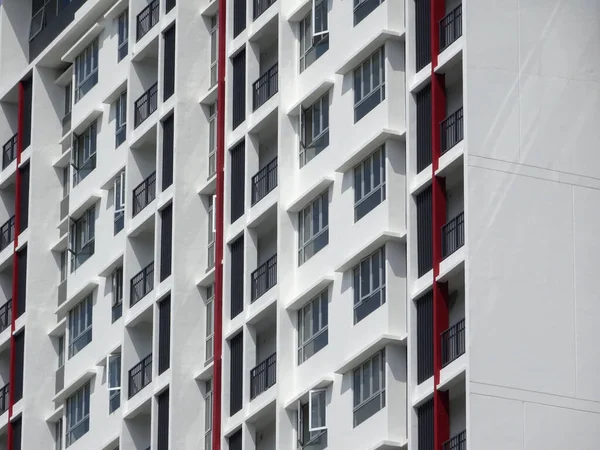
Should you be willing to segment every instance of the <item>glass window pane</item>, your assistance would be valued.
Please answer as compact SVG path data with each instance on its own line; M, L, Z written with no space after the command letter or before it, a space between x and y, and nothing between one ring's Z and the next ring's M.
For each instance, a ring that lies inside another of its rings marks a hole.
M371 180L372 182L371 173L371 159L369 158L364 161L363 166L363 181L364 191L365 195L371 191L372 185Z
M325 291L321 296L320 304L321 312L321 328L327 327L328 323L328 299L327 294Z
M360 270L358 267L354 269L354 281L353 285L354 289L354 303L355 305L359 303L361 295L360 290Z
M362 83L361 70L360 68L354 71L354 90L355 104L357 104L362 98Z
M376 151L373 156L373 185L374 187L378 186L381 182L381 170L382 162L381 153L380 151Z
M371 92L371 75L372 67L368 60L367 62L365 62L362 68L363 70L363 82L362 84L364 96Z
M371 396L372 391L371 390L372 382L371 365L372 364L368 363L363 366L362 375L362 396L361 400L363 401L367 399Z
M328 225L328 204L329 206L328 199L328 192L327 192L321 197L322 209L322 227L323 229L327 227Z
M354 389L353 387L354 395L354 406L356 406L360 404L361 400L361 390L362 386L361 379L361 369L359 369L354 371Z
M378 354L373 357L371 367L372 365L372 392L374 393L379 391L380 387L380 355Z
M379 60L380 56L379 52L378 52L373 55L372 61L373 83L373 87L379 86L380 82L380 62Z
M326 94L322 99L322 131L328 129L329 125L329 103L328 94Z
M303 324L303 342L305 342L312 337L312 320L313 318L311 309L312 309L310 304L305 307L304 311Z
M358 202L362 197L362 172L360 167L358 167L354 169L354 184L355 198L355 202Z
M372 290L379 288L380 284L380 256L379 251L372 256L372 262L371 266L372 276L371 274L372 280Z
M361 298L367 295L371 292L370 287L370 263L368 259L361 262Z

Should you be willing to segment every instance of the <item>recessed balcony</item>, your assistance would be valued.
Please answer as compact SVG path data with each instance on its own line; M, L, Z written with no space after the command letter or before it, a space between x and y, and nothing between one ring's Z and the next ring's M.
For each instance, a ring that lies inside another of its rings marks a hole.
M277 284L277 253L258 267L251 275L251 299L253 303L255 301Z
M277 358L275 352L250 371L250 399L253 399L273 386L276 382L276 364Z
M464 212L462 212L446 223L442 228L442 258L444 259L455 252L464 245Z
M277 176L278 162L276 157L256 173L252 178L252 205L256 204L276 187L278 183Z
M154 289L154 262L152 262L143 269L130 280L130 307L137 303Z
M156 172L153 172L133 190L133 194L132 217L134 217L153 201L156 199Z
M136 100L134 107L134 128L136 128L140 125L157 110L157 99L158 83L155 83L145 92Z
M441 334L442 367L446 366L465 353L465 319L462 319L450 327Z
M440 53L459 38L462 36L462 5L460 5L452 10L439 22L440 30L439 29L440 37Z
M463 107L459 108L440 123L441 139L441 153L442 155L462 141L464 136L463 113Z
M130 399L138 393L152 381L152 353L151 353L143 359L129 370L128 398Z
M144 36L158 23L159 19L159 0L154 0L143 9L138 15L136 19L136 30L137 42Z
M255 111L278 92L278 63L276 63L260 76L253 84L253 111Z
M2 157L2 168L3 170L10 165L10 163L16 159L17 146L17 142L18 134L14 134L3 146Z

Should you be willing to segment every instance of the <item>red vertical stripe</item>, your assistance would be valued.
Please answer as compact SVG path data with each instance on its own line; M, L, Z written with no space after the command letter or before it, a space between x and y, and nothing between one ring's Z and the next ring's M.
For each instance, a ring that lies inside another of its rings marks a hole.
M221 450L222 374L222 352L223 308L223 250L224 242L223 238L224 210L224 175L225 135L225 109L226 40L226 10L227 4L226 0L219 0L218 47L218 77L217 100L217 140L216 169L216 191L215 250L214 314L214 342L213 377L212 446L213 450Z

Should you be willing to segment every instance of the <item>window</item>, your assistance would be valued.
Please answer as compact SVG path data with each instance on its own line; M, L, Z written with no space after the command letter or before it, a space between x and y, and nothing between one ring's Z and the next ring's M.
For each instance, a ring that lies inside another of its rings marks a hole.
M328 244L328 190L314 200L303 210L299 214L299 266L308 260Z
M62 446L63 436L63 420L61 416L55 424L55 450L63 450Z
M385 85L384 48L381 47L365 60L358 68L354 70L354 96L355 122L357 122L362 118L376 106L385 99Z
M300 160L300 168L305 165L329 145L329 94L327 93L306 110L302 110L300 116L301 125Z
M63 124L67 123L71 116L72 102L72 83L70 82L65 86L64 93L65 107L64 109Z
M208 173L208 179L215 175L216 171L216 130L217 122L216 124L217 114L217 102L216 102L209 106L209 150Z
M359 425L381 409L385 407L385 348L360 366L353 374L354 408L353 412L354 420L354 427Z
M70 183L70 168L67 164L67 166L63 168L62 181L63 195L63 199L67 197L69 193Z
M128 8L118 17L118 60L119 62L127 55L128 51Z
M115 146L118 147L125 141L126 137L127 108L127 90L121 94L117 100L116 105L115 111L116 119L116 138Z
M109 414L117 410L120 406L121 382L121 353L111 354L107 356L107 387L109 394Z
M73 179L73 186L75 186L89 175L96 168L96 153L97 131L97 123L93 122L81 135L76 135L73 132L73 148L71 165L74 167Z
M301 448L325 448L327 445L326 405L326 389L318 389L309 391L308 395L309 399L307 403L298 402L298 421L297 428L298 442Z
M71 271L73 272L92 256L95 250L95 206L93 206L85 212L81 218L77 220L73 220L71 224L70 235Z
M355 26L359 23L381 4L385 0L354 0L354 24Z
M385 248L382 247L368 257L361 261L359 265L354 268L354 324L358 323L385 302Z
M208 234L208 244L207 248L208 256L207 270L213 269L215 262L215 248L214 244L215 236L215 195L210 195L208 198L208 228L207 226Z
M68 269L68 258L67 254L68 252L67 250L63 250L60 254L60 281L61 283L65 281L67 277Z
M218 45L218 13L211 17L210 45L211 43L210 53L211 51L210 78L210 84L211 88L216 85L217 79L217 75Z
M300 365L328 344L328 291L326 290L318 295L305 306L298 311L298 364Z
M385 183L385 151L383 147L378 149L354 168L355 211L355 221L359 220L385 200L386 196Z
M327 21L328 17L327 6L327 0L313 0L314 7L300 23L300 74L305 70L329 49L329 42L327 29L328 25ZM313 28L313 19L315 25Z
M118 234L124 227L125 211L125 201L126 197L125 190L125 171L123 171L115 178L114 185L114 235Z
M212 380L208 380L206 383L204 400L205 430L205 441L204 448L208 449L212 448Z
M122 316L123 283L123 267L117 267L113 272L111 276L112 282L112 324Z
M93 301L92 294L89 294L85 299L72 309L69 313L69 359L74 356L91 342L92 338L92 323Z
M95 39L89 46L84 49L80 55L76 58L75 65L75 79L76 83L75 88L75 102L78 101L98 83L98 39Z
M64 366L65 360L64 350L65 342L65 338L64 334L60 336L59 335L57 343L58 351L58 367L59 369Z
M213 354L214 316L214 284L208 287L206 293L207 297L206 304L206 339L205 356L205 360L207 363L213 359Z
M67 427L66 432L66 447L70 446L89 431L90 392L90 384L89 382L72 395L72 396L67 399L66 412Z

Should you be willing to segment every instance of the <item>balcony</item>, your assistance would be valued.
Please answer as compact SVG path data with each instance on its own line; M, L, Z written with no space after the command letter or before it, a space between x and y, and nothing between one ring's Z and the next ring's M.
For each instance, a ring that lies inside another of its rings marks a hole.
M442 258L445 259L464 245L464 212L462 212L446 223L442 228Z
M445 450L467 450L466 437L466 430L464 430L443 444L442 449Z
M158 85L159 84L155 83L140 97L136 101L134 107L134 124L136 128L147 119L150 115L156 111L157 107L157 93Z
M441 52L462 36L462 5L460 5L451 11L439 22L440 30L440 52Z
M2 169L4 170L10 163L16 159L17 145L17 140L18 134L14 134L3 146L2 161Z
M12 299L9 299L4 305L0 306L0 333L1 333L10 327L12 318Z
M154 262L152 262L143 269L130 280L130 307L133 306L153 290L154 284Z
M9 388L10 386L8 382L7 384L0 389L0 415L7 411L8 410L9 402Z
M154 200L156 196L156 172L153 172L133 190L133 196L132 217L134 217L140 212Z
M251 299L253 303L255 301L277 284L277 255L274 255L256 269L251 275Z
M140 12L137 17L136 24L137 28L136 29L137 42L144 36L158 23L159 17L159 0L154 0Z
M465 353L465 319L459 320L459 322L452 326L441 334L442 367L446 366Z
M278 92L278 63L275 63L270 69L259 77L258 80L253 83L253 111L255 111L274 95Z
M253 19L255 20L265 12L268 8L274 4L276 0L254 0L253 15Z
M2 251L6 248L12 243L14 239L15 227L15 218L14 214L11 218L0 227L0 251Z
M131 369L129 371L128 399L130 399L145 387L152 381L152 353L151 353L143 359Z
M277 186L277 174L278 162L276 157L260 170L252 178L252 206L263 198Z
M276 353L273 354L263 361L250 371L250 398L251 400L255 398L259 395L264 392L276 383Z
M463 108L461 107L441 122L441 154L443 154L450 149L463 140Z

